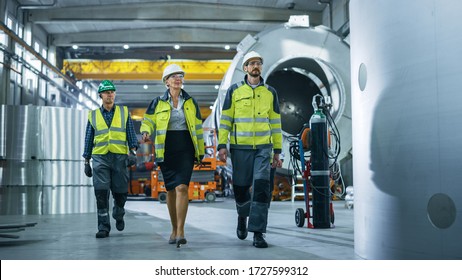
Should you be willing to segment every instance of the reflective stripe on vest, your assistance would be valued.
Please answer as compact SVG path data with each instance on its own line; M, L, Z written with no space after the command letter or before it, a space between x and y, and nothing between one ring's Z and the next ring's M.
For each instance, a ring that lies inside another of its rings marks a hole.
M268 90L266 86L259 86L254 89L244 83L233 91L232 100L233 107L227 110L223 110L220 123L220 129L219 144L226 144L228 137L227 137L230 132L230 145L248 145L255 147L272 143L272 136L280 132L280 127L271 127L280 125L280 117L272 119L272 112L273 94Z

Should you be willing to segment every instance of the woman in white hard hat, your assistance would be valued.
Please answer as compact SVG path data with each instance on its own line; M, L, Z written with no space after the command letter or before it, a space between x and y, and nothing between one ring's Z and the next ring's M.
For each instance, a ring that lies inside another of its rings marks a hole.
M171 64L164 69L162 79L167 88L166 92L152 101L147 109L140 129L142 136L142 142L146 142L152 133L155 146L156 163L160 166L167 191L167 204L172 226L172 231L168 243L175 244L179 247L187 242L185 238L184 227L189 202L188 189L195 160L200 163L204 154L204 144L201 113L197 101L182 89L185 73L181 67L175 64Z

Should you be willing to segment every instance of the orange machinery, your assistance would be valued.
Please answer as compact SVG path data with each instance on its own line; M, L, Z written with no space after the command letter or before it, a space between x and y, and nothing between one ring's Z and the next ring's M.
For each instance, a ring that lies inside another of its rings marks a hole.
M144 194L150 198L165 202L167 192L165 188L160 168L155 166L154 161L154 148L151 142L146 144L141 144L140 148L137 153L139 164L130 168L129 195L135 195ZM205 146L206 152L206 156L200 165L195 165L192 175L189 187L189 200L197 200L211 202L215 201L217 189L223 186L225 182L222 182L222 177L218 175L217 166L223 166L226 164L216 159L216 146L214 145L216 141L216 135L214 130L204 128L204 132L207 132L210 139L210 146Z
M129 195L135 195L144 194L148 197L151 197L151 171L155 169L154 156L154 146L151 142L141 144L137 152L137 164L129 168L129 182L128 191Z
M216 197L217 184L219 183L219 177L216 176L217 165L223 164L214 157L204 158L202 164L194 166L190 184L189 185L189 200L197 200L211 202L215 201ZM166 196L167 192L165 188L161 173L159 168L151 172L151 196L157 199L161 202L166 202Z

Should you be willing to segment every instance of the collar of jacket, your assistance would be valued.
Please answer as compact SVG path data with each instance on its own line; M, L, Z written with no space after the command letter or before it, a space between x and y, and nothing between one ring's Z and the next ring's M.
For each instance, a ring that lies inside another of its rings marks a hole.
M264 80L260 75L260 81L258 85L256 86L260 86L264 85ZM248 75L246 74L244 78L245 83L250 86L250 84L248 82Z
M169 89L167 89L164 94L164 95L161 96L160 99L166 102L168 102L169 98ZM187 93L187 92L182 89L180 93L183 97L184 101L188 100L188 99L192 97Z
M103 111L110 112L114 112L115 111L115 107L118 105L114 104L111 110L109 111L106 110L102 104L100 108L101 113L105 112Z

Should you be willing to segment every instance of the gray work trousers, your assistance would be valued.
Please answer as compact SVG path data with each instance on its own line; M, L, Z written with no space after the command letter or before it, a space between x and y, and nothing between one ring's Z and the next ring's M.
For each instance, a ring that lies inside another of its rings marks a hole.
M263 148L261 149L231 149L231 158L233 166L233 190L235 195L237 212L239 216L245 217L249 216L248 227L248 231L266 233L268 214L268 208L271 197L269 182L270 176L270 159L272 152L272 148ZM253 185L251 193L249 188Z
M109 216L109 193L111 190L114 201L112 216L117 220L122 219L125 214L124 206L127 200L128 188L128 182L129 178L127 165L128 161L128 155L124 154L117 154L109 153L104 155L92 155L93 179L93 183L97 206L98 230L104 230L109 232L111 228Z

